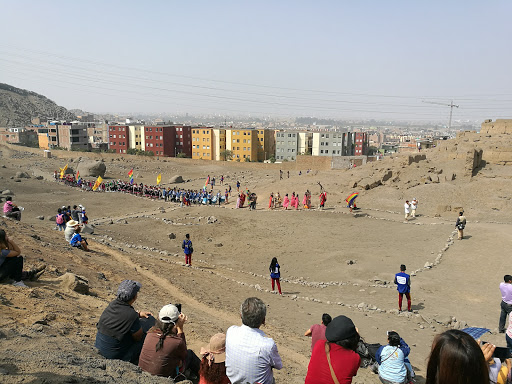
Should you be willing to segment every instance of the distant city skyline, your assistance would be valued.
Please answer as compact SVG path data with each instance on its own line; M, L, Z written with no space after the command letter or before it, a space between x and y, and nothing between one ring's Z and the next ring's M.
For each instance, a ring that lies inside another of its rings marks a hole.
M1 1L4 17L0 31L5 38L0 43L0 82L39 93L70 109L81 109L92 113L177 114L270 117L310 117L357 120L416 121L448 122L451 101L460 107L453 109L453 121L474 121L512 117L512 79L509 75L512 52L510 47L512 3L505 1L432 1L428 2L382 1L355 2L341 1L262 1L253 3L222 1L213 2L203 1L190 2L158 1L143 3L132 1L93 1L81 2L27 0L15 2Z

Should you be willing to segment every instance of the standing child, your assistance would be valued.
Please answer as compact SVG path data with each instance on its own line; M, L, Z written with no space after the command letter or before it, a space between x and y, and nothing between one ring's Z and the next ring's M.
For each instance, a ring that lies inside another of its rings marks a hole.
M191 260L193 252L193 248L192 243L190 239L190 235L186 233L186 239L182 241L184 242L182 244L182 248L184 251L186 262L186 266L190 267L191 265Z
M56 217L56 222L58 230L61 231L65 230L66 224L64 217L64 215L61 208L59 208Z
M402 305L403 295L405 294L407 301L407 307L409 312L412 312L411 304L410 287L411 283L410 276L406 272L406 266L402 264L400 267L400 272L395 275L394 283L397 284L397 288L399 295L399 311L402 311Z
M269 268L271 280L272 280L272 291L274 291L275 283L277 283L278 291L281 296L282 294L280 284L280 267L279 265L276 257L273 257Z

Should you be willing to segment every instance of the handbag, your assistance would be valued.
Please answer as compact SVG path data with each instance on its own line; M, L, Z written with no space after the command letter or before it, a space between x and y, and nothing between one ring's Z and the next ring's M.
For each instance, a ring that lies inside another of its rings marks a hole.
M330 371L332 378L335 384L340 384L336 376L331 363L330 354L330 346L329 342L326 342L325 345L325 350Z

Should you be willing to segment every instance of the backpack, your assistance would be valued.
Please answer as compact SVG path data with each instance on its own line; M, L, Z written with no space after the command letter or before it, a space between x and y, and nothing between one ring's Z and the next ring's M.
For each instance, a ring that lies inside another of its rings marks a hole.
M63 214L58 214L56 217L56 223L60 225L64 223L64 219Z
M355 352L360 355L361 359L360 367L366 368L367 367L376 365L376 354L381 345L382 344L376 343L371 344L365 342L365 340L361 337Z

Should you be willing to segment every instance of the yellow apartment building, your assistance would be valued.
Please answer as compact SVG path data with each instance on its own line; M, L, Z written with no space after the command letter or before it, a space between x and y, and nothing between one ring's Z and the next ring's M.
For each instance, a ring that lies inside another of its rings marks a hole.
M141 132L143 132L143 126L141 125L130 125L129 127L128 125L128 130L129 148L132 149L139 149L137 150L145 149L144 140L143 136Z
M224 160L221 155L226 149L226 129L217 129L209 127L192 127L192 159L215 160Z
M232 161L257 161L258 147L258 131L251 129L231 129L226 131L226 149L232 151Z

